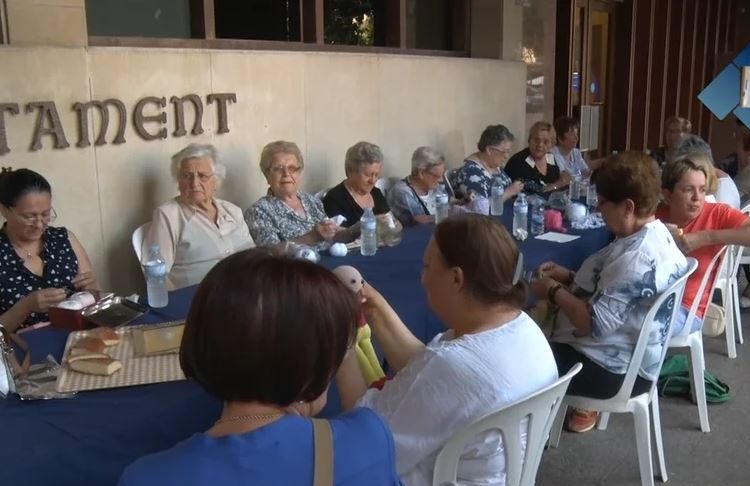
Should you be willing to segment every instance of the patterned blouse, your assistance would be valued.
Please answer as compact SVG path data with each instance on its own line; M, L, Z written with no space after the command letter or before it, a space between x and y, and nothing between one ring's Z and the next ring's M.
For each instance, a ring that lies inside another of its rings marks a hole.
M78 273L78 261L70 242L67 229L63 227L58 228L48 227L43 234L43 244L41 256L44 265L43 276L38 276L24 266L24 259L19 256L10 242L3 226L0 232L0 313L5 313L22 298L34 291L47 288L63 288L75 291L71 281ZM49 320L48 313L31 313L20 327L24 327Z
M322 202L313 195L306 193L297 193L306 214L302 217L275 195L268 194L260 199L244 212L244 216L256 245L271 245L297 238L311 231L315 225L327 219Z
M493 177L498 177L503 185L505 190L512 182L508 176L502 169L498 169L494 174L489 171L476 161L470 159L466 159L463 166L452 173L449 181L457 198L462 199L469 199L471 195L486 198L490 198Z

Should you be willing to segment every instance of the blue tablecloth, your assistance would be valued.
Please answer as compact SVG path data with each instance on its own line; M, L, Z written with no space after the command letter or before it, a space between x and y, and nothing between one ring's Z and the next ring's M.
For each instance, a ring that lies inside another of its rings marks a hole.
M208 429L220 414L221 403L190 381L80 393L73 399L21 403L18 399L0 400L0 423L6 440L0 443L0 483L4 485L114 485L123 468L138 457L167 448L197 432ZM402 244L394 248L383 248L373 257L363 257L357 253L341 258L323 257L322 264L330 268L345 264L357 267L366 279L386 297L415 335L425 341L443 330L441 323L427 307L420 281L423 251L429 241L433 226L424 226L404 231ZM578 240L563 244L532 239L521 243L526 269L535 269L542 261L553 260L572 269L577 269L585 258L607 244L612 237L605 229L570 232L582 235ZM67 331L45 328L24 334L36 362L51 354L60 360L64 349ZM138 323L155 323L185 318L195 289L191 287L171 293L168 307L150 312ZM340 408L333 386L324 415L330 415ZM510 211L506 211L502 222L510 227Z

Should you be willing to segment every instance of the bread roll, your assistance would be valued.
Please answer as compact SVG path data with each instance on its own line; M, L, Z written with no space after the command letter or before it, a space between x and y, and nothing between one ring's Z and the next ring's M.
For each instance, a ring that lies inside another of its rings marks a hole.
M110 358L98 358L94 359L87 359L70 362L69 365L70 369L82 373L103 376L109 376L121 369L122 365L120 361Z
M102 340L106 346L112 346L116 345L120 343L121 339L117 332L110 328L104 327L99 327L93 331L93 335L97 338Z
M111 357L104 353L96 353L88 352L79 348L73 348L67 360L68 364L76 362L81 360L98 359L107 358L105 359L110 359ZM77 351L74 354L73 351Z
M90 352L98 353L102 353L106 347L105 342L101 339L94 337L84 337L76 342L72 347L71 351L76 348L80 348Z

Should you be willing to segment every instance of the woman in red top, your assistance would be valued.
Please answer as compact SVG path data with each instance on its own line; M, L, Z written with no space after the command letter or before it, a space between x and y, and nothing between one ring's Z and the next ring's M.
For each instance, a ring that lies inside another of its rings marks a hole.
M656 216L668 225L677 243L686 255L696 258L698 262L698 269L688 280L683 299L680 319L675 324L674 333L678 334L684 326L688 311L694 300L710 261L725 244L750 245L750 218L741 212L724 204L705 202L707 179L716 176L707 172L713 170L710 166L694 162L690 154L677 160L665 164L662 174L662 188L665 203L656 211ZM711 292L706 292L698 307L695 320L691 325L691 331L699 330Z

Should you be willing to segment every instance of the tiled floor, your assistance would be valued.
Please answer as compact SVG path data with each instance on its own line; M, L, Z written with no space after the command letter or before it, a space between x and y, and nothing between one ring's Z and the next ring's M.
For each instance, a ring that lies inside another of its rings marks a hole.
M738 358L727 359L725 336L704 339L707 369L731 387L732 399L721 405L709 405L709 417L711 432L705 434L700 431L697 406L686 400L670 398L661 399L662 426L669 479L668 484L676 486L750 486L750 340L750 313L743 312L743 329L747 343L738 346ZM563 433L559 448L545 451L537 478L537 485L641 485L640 481L632 419L630 415L612 415L607 431L593 431L583 434Z

